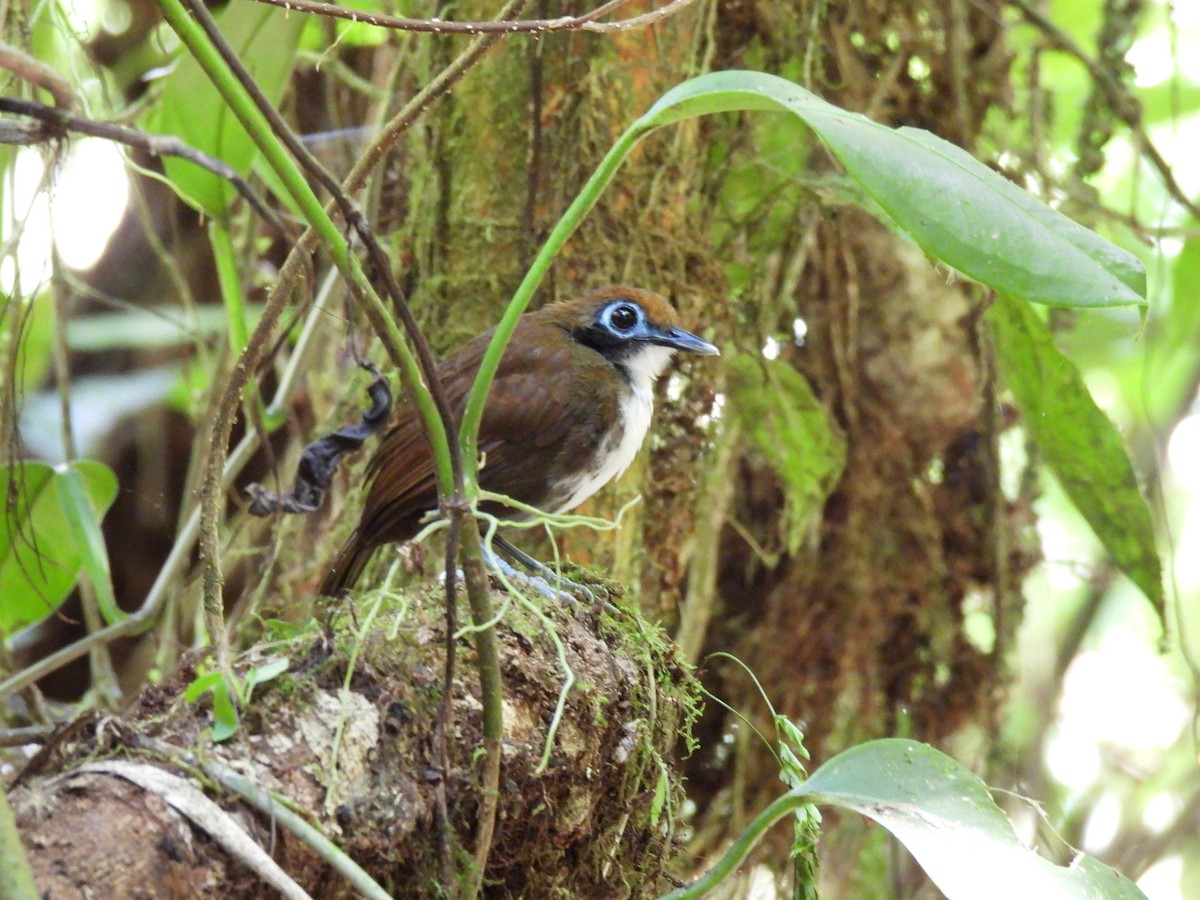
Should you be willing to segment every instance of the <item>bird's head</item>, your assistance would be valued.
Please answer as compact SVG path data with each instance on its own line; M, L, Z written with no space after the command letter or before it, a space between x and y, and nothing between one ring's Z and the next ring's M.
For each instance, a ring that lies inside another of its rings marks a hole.
M653 382L662 371L676 351L718 356L718 348L680 327L676 311L666 299L652 291L618 286L612 286L595 290L576 300L563 304L563 323L576 341L598 352L624 371L628 377Z

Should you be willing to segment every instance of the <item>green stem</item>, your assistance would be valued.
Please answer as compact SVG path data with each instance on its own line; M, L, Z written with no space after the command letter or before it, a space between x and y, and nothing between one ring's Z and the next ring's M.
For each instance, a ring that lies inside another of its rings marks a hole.
M247 314L237 268L236 253L227 223L219 218L211 218L209 222L209 239L213 254L218 280L226 315L231 351L236 355L241 353L248 340Z
M210 777L257 809L262 814L291 832L344 877L357 892L372 900L391 900L391 896L364 870L320 831L291 810L287 805L291 798L261 789L243 776L212 760L199 760L189 753L179 753L180 758L200 767Z
M811 803L812 797L801 789L791 791L774 801L753 820L726 852L719 862L699 880L688 887L678 889L662 896L659 900L695 900L710 892L734 871L744 860L769 829L780 820L799 809Z
M474 500L477 492L478 432L488 394L508 342L554 258L591 209L637 141L654 126L645 123L644 115L630 126L603 158L596 170L554 227L514 295L502 318L486 351L469 396L459 433L464 479L469 499Z

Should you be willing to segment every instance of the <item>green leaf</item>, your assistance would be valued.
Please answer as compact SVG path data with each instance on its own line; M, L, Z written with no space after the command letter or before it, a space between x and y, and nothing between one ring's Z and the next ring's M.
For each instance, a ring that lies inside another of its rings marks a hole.
M216 742L224 741L236 733L239 724L237 712L228 686L223 679L213 687L213 700L214 722L212 729L212 738Z
M100 613L106 624L113 624L126 618L126 614L118 607L114 596L108 555L100 525L100 518L79 472L68 467L55 482L63 511L76 545L81 552L83 569L87 574L92 586Z
M773 824L818 802L852 810L885 826L912 854L933 882L951 900L1009 900L1016 898L1073 898L1085 900L1146 900L1137 887L1114 870L1080 854L1069 866L1057 866L1024 845L982 781L955 761L927 745L904 739L884 739L857 745L825 762L805 783L775 801L752 821L717 864L696 883L667 894L665 900L694 900L709 893L740 864ZM804 826L815 827L817 820L809 819Z
M214 722L212 728L213 741L220 742L229 738L236 732L239 724L237 712L229 686L219 670L198 675L185 689L184 700L189 703L194 703L207 692L212 691Z
M1161 617L1163 613L1162 573L1150 511L1138 487L1136 477L1118 430L1093 400L1076 366L1059 351L1047 326L1026 303L1000 294L989 313L1001 370L1023 416L1024 423L1052 472L1115 562L1145 594Z
M659 774L656 782L655 789L651 804L650 812L651 824L657 828L665 808L669 790L669 776L666 768L660 761L659 766Z
M5 510L0 525L0 632L8 633L51 616L73 588L87 556L90 565L96 566L103 549L88 545L99 536L98 523L115 498L118 487L116 476L103 464L86 460L55 467L39 462L27 461L0 467L0 487L5 498ZM73 526L71 518L77 516L80 520ZM98 529L89 535L92 524Z
M256 146L194 58L185 55L164 82L162 97L146 123L147 130L176 136L193 147L225 162L245 177L258 152ZM214 16L223 35L270 101L277 104L296 60L297 48L307 17L283 13L254 3L231 3ZM163 161L168 177L182 197L214 217L223 218L235 193L226 180L187 161L170 156Z
M883 825L906 846L940 890L952 899L1023 898L1144 898L1136 886L1110 868L1082 855L1069 867L1057 866L1022 844L1006 815L995 805L985 784L951 758L926 745L903 739L886 739L861 744L834 757L814 773L801 790L811 799L855 811Z
M288 670L290 661L286 658L280 657L262 665L250 669L245 676L245 683L251 687L271 681Z
M286 657L278 657L262 665L251 668L246 674L242 683L243 699L243 704L249 704L253 694L253 690L257 685L266 683L276 678L288 670L290 662Z
M216 685L221 683L222 675L218 670L199 675L186 687L184 696L185 702L194 703L205 693L214 689Z
M756 451L781 479L784 491L785 507L781 528L789 553L797 550L812 519L819 511L840 477L845 463L846 449L844 437L803 376L788 364L749 354L732 354L727 364L729 408L733 421L744 430Z
M1138 259L1030 196L957 147L925 131L913 128L893 129L837 107L787 80L763 73L726 70L692 78L668 92L630 129L636 133L698 115L740 110L785 111L797 115L820 137L857 183L898 228L926 252L969 277L996 290L1039 303L1068 306L1145 305L1145 271Z

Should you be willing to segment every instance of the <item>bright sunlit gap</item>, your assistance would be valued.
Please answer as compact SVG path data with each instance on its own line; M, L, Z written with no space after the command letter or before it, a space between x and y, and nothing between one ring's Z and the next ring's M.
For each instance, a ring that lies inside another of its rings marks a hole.
M1200 414L1193 413L1181 419L1170 435L1166 450L1167 463L1164 483L1169 484L1173 505L1177 508L1179 519L1174 528L1174 550L1171 554L1176 585L1182 596L1189 596L1200 589L1200 505L1196 501L1200 494L1200 435Z
M1149 868L1137 881L1137 885L1150 900L1175 900L1183 897L1182 884L1184 869L1183 857L1179 855L1162 858Z
M1172 477L1185 490L1191 494L1200 493L1200 465L1196 465L1200 457L1200 414L1192 414L1181 419L1172 432L1167 445L1167 456Z
M1178 50L1189 45L1194 46L1200 39L1200 4L1175 2L1169 7L1175 33L1173 41L1170 29L1163 27L1154 27L1132 45L1124 58L1135 70L1135 85L1140 88L1154 87L1173 77L1180 77L1200 83L1200 57ZM1166 12L1165 4L1159 4L1160 12Z
M24 148L18 151L13 168L13 190L5 193L4 220L6 229L20 229L21 235L16 250L16 270L8 259L0 270L0 291L9 292L19 285L23 293L30 294L50 276L51 233L64 264L73 269L87 269L100 257L123 213L128 199L128 182L121 153L111 142L95 139L82 139L72 142L59 171L47 188L43 155L38 149ZM54 201L51 207L50 190Z
M1122 806L1120 798L1112 793L1106 793L1095 803L1087 820L1083 837L1083 849L1092 854L1101 854L1111 845L1119 830L1121 824Z

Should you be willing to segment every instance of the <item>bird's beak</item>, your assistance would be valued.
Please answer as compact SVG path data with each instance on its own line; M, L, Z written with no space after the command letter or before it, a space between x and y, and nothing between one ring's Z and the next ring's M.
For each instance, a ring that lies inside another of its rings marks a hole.
M673 327L669 329L658 330L656 335L652 338L652 342L659 345L669 347L679 351L693 353L701 355L720 355L719 348L680 328Z

